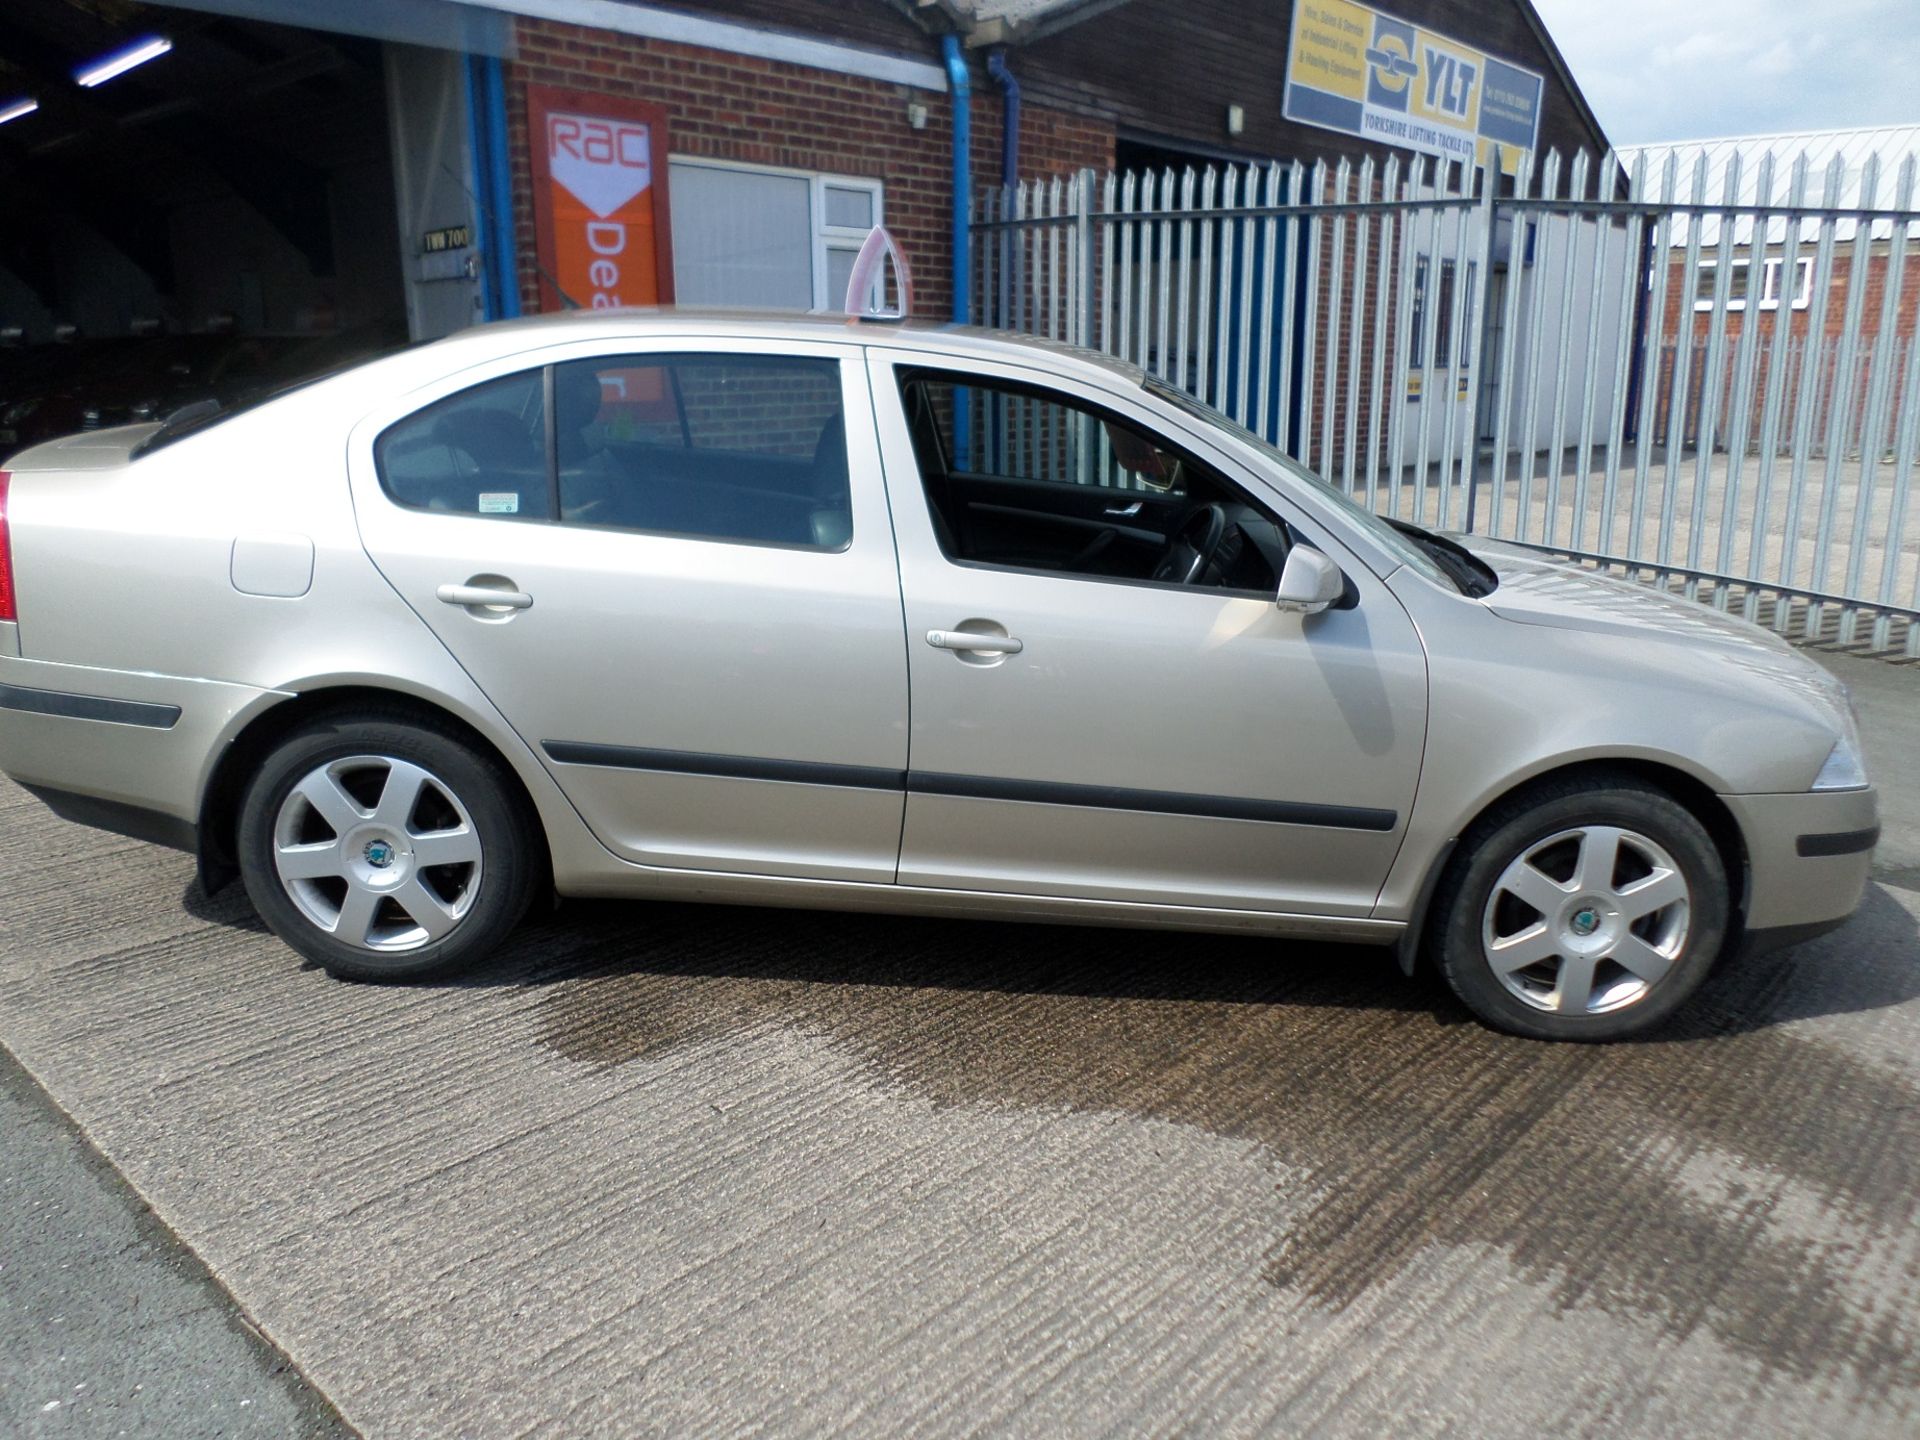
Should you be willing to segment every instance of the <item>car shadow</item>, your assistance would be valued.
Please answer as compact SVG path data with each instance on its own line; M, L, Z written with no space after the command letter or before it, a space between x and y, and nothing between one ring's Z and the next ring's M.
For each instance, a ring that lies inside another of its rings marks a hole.
M624 973L1081 997L1422 1012L1443 1026L1472 1022L1466 1011L1425 967L1409 982L1386 947L1148 930L732 906L613 901L568 901L532 915L498 953L473 971L427 984L452 987L554 985ZM1677 1017L1639 1043L1669 1043L1728 1035L1826 1016L1884 1009L1920 996L1920 923L1877 882L1848 925L1828 936L1770 955L1724 961ZM196 919L251 933L270 933L237 883L210 896L194 881L185 888L181 906Z
M1920 1385L1920 1352L1901 1340L1885 1294L1920 1216L1920 1087L1913 1082L1911 1017L1892 1012L1920 995L1920 948L1912 915L1880 885L1845 929L1799 948L1723 965L1673 1025L1640 1043L1588 1046L1529 1043L1482 1028L1430 977L1407 983L1386 951L1235 937L703 906L576 903L533 919L492 962L442 988L515 987L531 992L529 1044L600 1072L640 1067L645 1078L702 1058L721 1069L751 1054L758 1088L773 1082L786 1105L818 1104L817 1085L854 1082L937 1109L1007 1110L1192 1127L1242 1147L1291 1179L1247 1229L1266 1282L1335 1312L1404 1274L1432 1249L1499 1254L1564 1308L1597 1307L1686 1340L1703 1331L1764 1372L1884 1389ZM244 898L219 897L205 911L217 923L249 925ZM1842 1243L1813 1243L1803 1229L1809 1206ZM838 1058L824 1073L804 1062L822 1049ZM1838 1020L1815 1034L1797 1021Z
M235 880L211 895L204 889L197 876L187 882L181 897L181 908L194 919L233 930L267 935L271 931L254 909L241 884Z

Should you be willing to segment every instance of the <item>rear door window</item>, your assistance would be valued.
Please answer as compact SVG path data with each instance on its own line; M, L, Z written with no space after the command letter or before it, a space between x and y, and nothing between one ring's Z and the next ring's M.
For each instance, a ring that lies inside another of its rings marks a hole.
M376 442L375 459L382 486L397 503L413 509L630 530L750 544L842 551L852 542L852 516L840 363L811 357L702 353L609 355L567 362L489 381L433 403L387 429Z
M395 501L410 508L511 518L551 519L543 370L532 370L490 381L433 403L383 432L376 445L376 465L384 488Z
M554 408L558 491L563 521L749 543L840 550L851 540L851 508L839 361L801 357L736 354L608 356L562 364L554 368Z

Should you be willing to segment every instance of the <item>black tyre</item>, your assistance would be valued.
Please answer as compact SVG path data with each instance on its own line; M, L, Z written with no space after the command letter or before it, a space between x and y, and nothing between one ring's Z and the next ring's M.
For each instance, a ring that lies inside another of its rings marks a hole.
M1435 897L1427 933L1429 953L1457 996L1484 1022L1503 1031L1540 1039L1598 1041L1627 1038L1658 1026L1688 999L1711 969L1726 939L1730 918L1729 880L1720 853L1702 823L1668 793L1625 773L1549 782L1501 803L1463 836Z
M494 760L456 735L406 719L368 714L321 720L288 736L268 757L242 798L237 840L242 878L257 911L280 939L339 978L401 981L451 972L475 963L503 941L522 917L538 883L543 851L511 779Z

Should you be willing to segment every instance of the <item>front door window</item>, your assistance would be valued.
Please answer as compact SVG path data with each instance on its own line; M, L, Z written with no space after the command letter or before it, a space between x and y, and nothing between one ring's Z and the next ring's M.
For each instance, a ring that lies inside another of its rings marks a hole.
M1100 580L1189 585L1272 596L1290 539L1284 525L1210 466L1120 416L1056 392L926 368L902 372L900 390L921 482L941 548L955 562Z

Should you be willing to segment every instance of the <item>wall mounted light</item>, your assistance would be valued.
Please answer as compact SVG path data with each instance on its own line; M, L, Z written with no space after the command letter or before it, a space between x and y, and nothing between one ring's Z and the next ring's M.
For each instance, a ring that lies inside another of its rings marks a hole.
M906 106L906 118L911 129L921 130L926 127L928 119L928 110L925 104L913 102Z
M0 125L35 113L39 107L37 101L28 97L0 107Z
M1237 104L1227 106L1225 124L1227 134L1234 136L1240 136L1245 130L1245 115L1244 108Z
M96 87L170 52L173 47L171 40L156 36L139 41L92 64L75 72L75 80L80 86L90 88Z

